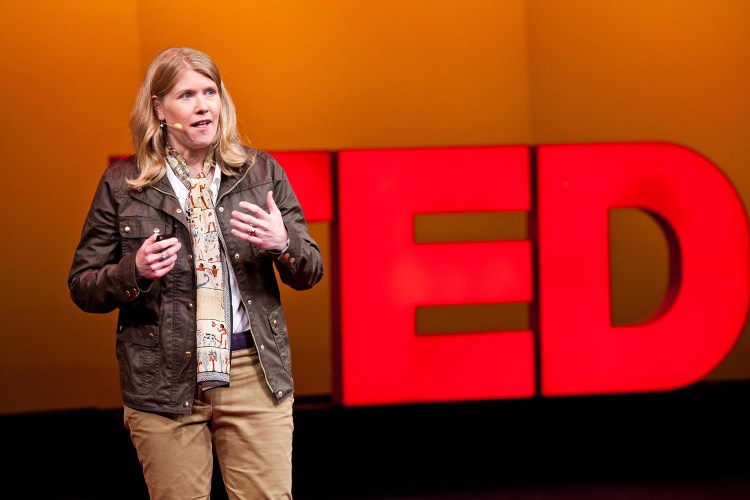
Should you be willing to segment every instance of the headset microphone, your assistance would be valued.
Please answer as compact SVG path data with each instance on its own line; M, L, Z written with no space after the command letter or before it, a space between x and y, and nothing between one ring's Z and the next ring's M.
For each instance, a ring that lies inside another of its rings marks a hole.
M169 124L163 121L162 121L160 125L163 128L165 126L173 128L177 130L181 130L183 129L183 125L181 123Z

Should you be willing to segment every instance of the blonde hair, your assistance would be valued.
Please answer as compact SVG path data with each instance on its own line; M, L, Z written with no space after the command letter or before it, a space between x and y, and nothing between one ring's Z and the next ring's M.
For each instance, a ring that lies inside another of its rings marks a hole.
M231 98L222 81L218 68L208 55L191 48L168 48L157 55L150 64L136 98L129 122L139 173L135 179L129 179L128 183L135 188L150 186L160 180L166 172L165 158L166 154L166 129L160 128L160 122L153 104L152 95L160 99L172 90L185 70L192 70L212 80L218 86L221 103L221 109L217 127L217 132L212 143L214 159L223 173L234 176L247 161L252 166L253 156L243 144L237 129L236 111Z

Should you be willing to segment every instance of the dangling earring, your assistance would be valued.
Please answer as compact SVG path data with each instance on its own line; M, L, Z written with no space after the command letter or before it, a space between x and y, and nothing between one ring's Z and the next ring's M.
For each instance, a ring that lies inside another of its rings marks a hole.
M164 129L166 126L166 122L165 120L161 120L160 123L160 128Z

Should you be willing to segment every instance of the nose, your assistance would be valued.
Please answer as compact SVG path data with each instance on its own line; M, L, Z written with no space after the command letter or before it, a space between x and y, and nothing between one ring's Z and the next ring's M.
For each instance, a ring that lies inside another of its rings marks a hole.
M205 96L204 97L201 93L197 96L196 103L196 108L195 112L198 114L202 114L206 113L209 109Z

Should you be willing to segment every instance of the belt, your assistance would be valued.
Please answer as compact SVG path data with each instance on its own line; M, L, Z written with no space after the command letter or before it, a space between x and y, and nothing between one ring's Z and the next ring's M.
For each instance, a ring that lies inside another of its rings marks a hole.
M240 332L233 333L231 339L231 349L232 351L249 348L253 346L253 342L252 337L249 330L248 331Z

